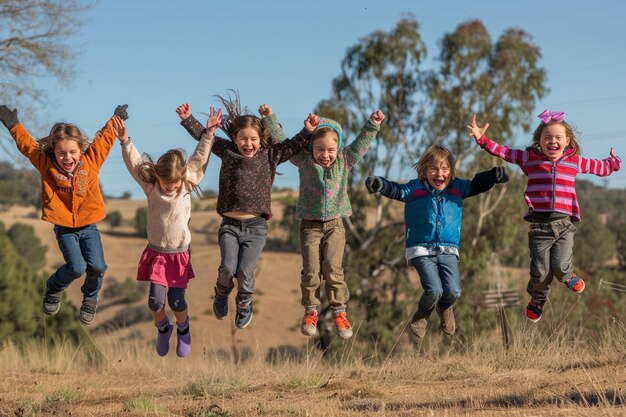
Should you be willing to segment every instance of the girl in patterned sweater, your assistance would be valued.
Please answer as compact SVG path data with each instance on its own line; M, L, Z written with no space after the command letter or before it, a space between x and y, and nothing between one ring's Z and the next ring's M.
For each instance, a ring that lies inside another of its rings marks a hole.
M526 316L531 322L536 322L541 318L544 305L549 296L551 284L554 278L563 283L573 292L580 293L585 289L585 282L574 273L572 260L575 226L571 223L580 221L580 211L576 196L575 177L578 173L591 173L600 176L607 176L620 168L621 159L610 149L610 157L602 160L585 158L580 155L581 150L573 129L564 119L564 113L546 110L538 116L541 120L533 135L533 143L525 150L510 149L494 142L484 135L489 125L488 123L481 127L477 125L475 115L467 127L478 144L489 153L519 166L528 177L528 181L524 196L529 210L523 218L529 222L530 278L527 289L531 297L526 309Z
M242 329L249 325L253 315L252 302L255 289L254 271L262 250L266 242L268 227L267 222L271 217L271 189L278 165L288 160L306 144L317 120L310 115L304 122L305 127L294 138L281 143L271 142L267 131L258 117L242 113L238 99L233 100L220 98L228 114L222 124L222 129L230 139L216 137L211 151L222 160L219 177L219 188L217 204L217 211L223 218L218 235L221 258L215 290L213 310L217 319L222 320L226 318L228 311L228 296L234 287L233 280L237 280L236 312L235 323L238 328ZM191 113L190 105L184 104L177 108L183 127L198 141L205 130Z
M342 128L335 120L320 118L314 131L307 152L302 152L294 156L290 161L298 168L300 181L299 196L295 215L300 221L300 237L303 266L301 277L301 302L305 309L301 325L301 333L307 336L316 335L317 328L321 278L325 280L325 289L339 337L343 339L349 339L353 333L352 328L346 317L346 304L349 298L349 291L345 282L342 264L345 245L345 231L342 218L352 215L352 211L348 195L348 177L351 170L362 158L375 138L385 117L381 111L375 111L370 117L355 140L348 146L342 148ZM268 106L264 112L271 135L280 139L283 135L279 123Z
M148 305L158 331L156 346L157 354L164 356L169 352L169 341L173 328L165 312L166 299L176 318L177 330L177 355L184 358L191 352L191 341L188 310L185 298L185 290L189 281L194 275L190 259L189 245L192 239L188 225L191 214L191 192L196 189L202 178L209 158L215 130L221 123L221 112L215 113L212 107L206 130L191 157L187 162L181 149L170 150L160 157L156 164L144 161L128 136L123 120L114 120L113 126L122 146L123 159L132 177L138 182L148 199L147 231L148 243L139 262L137 280L150 281Z

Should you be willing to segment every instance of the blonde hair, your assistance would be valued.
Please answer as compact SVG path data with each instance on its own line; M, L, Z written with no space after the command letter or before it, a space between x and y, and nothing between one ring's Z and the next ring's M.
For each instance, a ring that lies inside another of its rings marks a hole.
M148 156L149 161L143 162L138 169L140 178L144 181L155 184L160 180L165 183L173 183L181 180L186 190L190 192L193 191L200 195L198 184L196 184L187 179L187 166L185 152L181 149L173 149L168 151L157 160L156 164L152 162L151 158Z
M533 143L526 150L535 150L541 152L540 140L544 129L549 126L553 125L558 124L562 125L565 129L566 136L570 139L570 144L567 146L570 147L574 150L574 155L580 155L582 152L582 148L577 140L574 128L565 121L551 121L547 123L543 122L539 124L533 133Z
M226 111L227 115L222 120L222 129L231 140L235 140L238 132L242 129L251 128L255 130L259 136L260 140L260 146L266 148L270 146L270 134L268 129L263 126L260 118L250 114L242 114L247 112L246 108L241 109L239 96L237 92L233 91L234 99L229 93L227 98L217 95L216 97L220 100Z
M450 177L451 179L455 177L455 160L450 151L445 147L438 145L430 145L425 151L417 163L413 167L416 171L419 179L424 181L427 180L427 172L429 167L440 167L443 162L447 163L450 169Z
M89 148L89 143L88 139L76 125L65 123L55 123L51 129L49 135L38 140L40 151L46 153L54 153L55 149L57 143L63 141L76 141L82 154Z

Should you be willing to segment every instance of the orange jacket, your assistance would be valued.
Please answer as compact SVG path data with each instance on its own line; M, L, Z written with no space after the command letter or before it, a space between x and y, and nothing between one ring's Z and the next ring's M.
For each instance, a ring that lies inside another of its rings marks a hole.
M16 143L19 151L28 158L35 168L40 172L42 183L42 220L61 226L74 228L86 226L101 221L105 216L105 210L104 201L99 187L98 178L99 171L110 151L116 138L110 119L103 129L97 133L93 141L85 153L81 155L79 163L71 176L56 167L53 163L54 155L41 152L37 143L20 122L9 131Z

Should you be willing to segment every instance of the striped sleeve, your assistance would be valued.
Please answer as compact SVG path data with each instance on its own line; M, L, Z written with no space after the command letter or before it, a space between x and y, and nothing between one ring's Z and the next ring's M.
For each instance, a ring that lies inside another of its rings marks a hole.
M586 158L579 156L578 164L578 168L581 173L589 173L594 174L601 177L611 175L615 171L619 171L621 164L621 159L617 156L604 159L603 160Z
M485 150L492 155L496 156L510 163L514 163L518 165L523 166L528 159L527 151L515 149L511 149L505 146L499 144L493 141L484 135L477 141L481 147Z

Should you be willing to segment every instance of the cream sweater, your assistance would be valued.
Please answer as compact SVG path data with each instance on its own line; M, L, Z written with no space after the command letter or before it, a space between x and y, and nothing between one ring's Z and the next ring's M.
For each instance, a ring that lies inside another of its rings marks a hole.
M147 232L149 245L155 250L167 252L179 252L187 250L191 240L191 234L188 226L191 215L191 194L184 186L180 187L176 194L170 195L162 194L158 183L146 182L139 177L139 167L143 161L135 146L130 139L122 147L123 159L130 173L142 188L148 200ZM199 184L204 174L210 154L214 138L203 135L195 150L187 162L187 179L194 184Z

